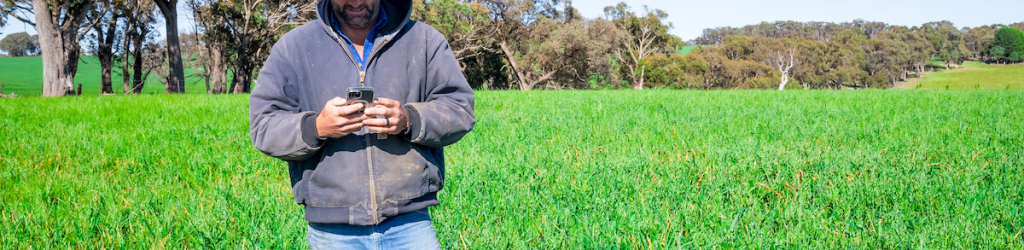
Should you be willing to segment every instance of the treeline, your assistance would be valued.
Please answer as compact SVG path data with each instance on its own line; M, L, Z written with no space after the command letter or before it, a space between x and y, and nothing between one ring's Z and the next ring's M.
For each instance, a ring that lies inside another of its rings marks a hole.
M958 28L948 21L932 22L913 27L898 26L860 20L842 23L778 21L745 26L740 28L726 27L706 29L700 37L686 42L666 32L673 24L666 22L667 12L645 8L637 12L625 3L606 7L604 17L589 19L580 17L569 1L477 1L434 0L418 2L414 18L432 24L448 37L473 87L506 89L671 88L731 89L736 88L803 88L807 89L886 88L919 75L937 61L947 68L957 67L968 59L1000 63L1024 61L1024 36L1019 35L1024 23ZM677 53L684 45L699 46L686 56Z
M606 7L601 18L583 18L569 0L415 0L412 18L432 25L447 37L462 70L474 89L511 89L702 88L885 88L920 74L935 60L953 68L969 59L1003 63L1024 61L1024 23L958 29L948 21L928 23L910 28L860 20L844 23L786 21L745 26L706 29L701 36L688 42L668 33L672 26L665 10L632 7L624 3ZM81 54L93 54L99 59L102 71L102 91L106 94L114 93L114 75L121 75L119 93L139 93L151 75L165 85L168 93L184 93L186 77L198 77L208 93L248 93L272 46L282 34L300 25L317 19L314 0L112 0L0 0L0 26L11 17L35 26L38 33L38 50L43 58L44 96L55 96L79 93L72 84ZM177 19L189 17L194 29L178 35ZM165 40L156 39L161 31L155 29L160 22L166 23ZM176 13L178 4L186 5L189 13ZM687 46L698 46L685 56L680 53Z
M794 82L805 88L862 88L867 87L886 88L915 75L919 76L932 61L939 61L946 68L956 67L967 60L984 61L995 63L1016 62L1024 61L1024 23L957 28L949 21L926 23L920 26L911 27L888 25L884 23L857 20L845 23L810 22L806 23L787 21L749 25L741 28L725 27L704 30L703 34L688 43L703 46L698 55L705 57L723 56L730 60L760 62L785 73L785 68L780 68L784 61L792 61L788 72ZM740 86L745 87L764 87L760 86Z

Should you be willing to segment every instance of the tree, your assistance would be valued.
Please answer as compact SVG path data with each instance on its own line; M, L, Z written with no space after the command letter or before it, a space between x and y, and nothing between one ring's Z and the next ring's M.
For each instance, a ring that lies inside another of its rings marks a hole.
M121 63L121 73L123 81L123 88L124 94L140 94L145 85L145 80L148 76L144 64L144 50L148 40L152 39L154 25L156 24L154 12L155 7L151 1L137 0L126 0L124 10L121 14L125 23L122 38L122 44L121 55L118 59Z
M684 56L674 53L669 55L661 54L655 54L645 58L642 62L644 66L648 69L644 75L644 83L646 88L701 88L704 83L704 74L707 72L709 65L702 57L694 53Z
M229 39L223 30L223 26L222 19L213 15L210 6L210 2L199 0L188 0L187 5L192 12L196 26L195 36L190 37L195 44L201 44L204 50L196 51L195 61L193 61L193 68L198 67L202 69L198 71L193 71L203 78L206 84L209 94L222 94L227 93L227 64L229 60L224 56L226 48L225 44Z
M123 35L123 31L119 29L119 22L127 11L133 11L126 8L124 1L112 0L97 2L98 5L106 5L107 8L95 8L89 12L89 19L100 20L97 24L93 26L93 35L87 37L88 41L94 45L92 52L97 58L101 67L101 82L100 84L101 94L113 94L112 83L112 70L115 56L118 52L121 46L117 46L117 40ZM103 9L109 9L105 13Z
M493 35L497 30L489 15L489 10L479 1L449 0L414 1L414 10L410 18L429 24L446 37L462 71L473 88L486 88L507 85L507 74L501 70L504 65L500 50L494 42Z
M1024 54L1024 32L1015 28L1005 27L996 31L994 38L990 44L989 55L995 57L997 57L1011 61L1017 61L1015 60L1010 60L1009 57L1012 53L1017 52L1020 54ZM1000 47L1004 49L1002 53L995 53L992 49L996 47Z
M496 31L490 23L489 13L486 7L478 2L467 3L454 0L434 0L432 1L415 1L413 14L410 19L422 21L429 24L447 38L449 45L460 64L460 69L465 71L466 67L463 62L470 58L478 56L485 52L497 52L490 46L494 43L490 36Z
M1007 59L1008 61L1015 62L1019 62L1023 60L1021 52L1015 51L1010 54L1010 55Z
M969 55L968 51L971 51L965 46L964 39L965 33L955 27L950 21L943 21L939 22L932 22L924 24L920 27L921 32L925 35L932 44L935 53L934 57L945 62L947 69L963 62Z
M25 32L17 32L19 33L14 33L7 36L2 40L0 40L0 50L6 51L8 56L15 57L31 56L37 53L39 49L38 36L36 35L29 35Z
M589 71L585 67L587 59L586 47L587 37L585 26L580 17L571 6L571 2L565 1L561 11L556 7L562 1L520 0L484 0L483 2L490 12L495 31L494 40L507 64L515 86L508 86L524 90L530 90L538 87L555 88L569 87L563 84L581 83Z
M779 86L779 90L784 90L785 86L789 81L789 73L793 66L794 52L796 50L790 49L789 58L789 62L790 63L786 64L785 59L781 51L777 51L777 62L775 67L781 72L781 79Z
M206 2L195 1L189 5L194 6L208 6L198 9L202 11L196 14L198 23L203 27L203 33L214 57L218 56L220 48L213 48L217 46L223 46L223 58L234 74L226 92L233 93L247 93L251 91L254 75L262 65L270 53L271 46L276 42L278 37L296 26L307 22L315 18L315 2L302 0L243 0L239 1L225 0L210 0ZM213 74L219 74L219 70L214 70Z
M184 93L185 89L183 67L180 49L180 45L177 26L177 0L153 0L159 8L165 20L167 48L166 50L170 71L165 82L167 82L166 89L166 93Z
M99 20L87 20L86 15L94 6L93 0L36 0L32 1L24 0L2 0L0 15L5 16L11 16L23 22L33 25L38 32L43 68L43 96L61 96L75 93L73 84L77 69L80 52L79 42L86 33ZM35 22L25 19L24 13L33 13Z
M665 21L669 14L659 9L651 10L644 6L644 12L641 16L631 11L629 6L625 2L621 2L615 6L609 6L604 8L605 16L614 23L620 29L625 31L627 35L625 42L615 52L616 57L623 67L625 78L631 80L634 89L643 89L643 76L645 68L640 62L645 58L656 53L672 53L674 45L681 45L679 39L671 35L667 31L672 28L672 24Z
M994 38L995 31L997 30L999 25L986 25L968 29L964 37L964 42L968 50L972 53L972 57L976 59L980 59L980 56L987 51L988 46Z
M1005 54L1005 49L1002 47L997 45L993 45L995 46L990 47L989 52L990 58L998 63L1002 60L1006 59Z

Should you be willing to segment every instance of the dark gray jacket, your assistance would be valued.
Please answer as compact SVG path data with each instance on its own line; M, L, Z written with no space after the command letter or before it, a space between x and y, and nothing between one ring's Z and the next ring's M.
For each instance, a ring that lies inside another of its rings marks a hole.
M250 97L250 133L255 147L268 155L287 161L295 202L305 205L305 219L313 223L335 223L365 225L378 224L390 217L439 204L435 194L444 186L444 157L442 147L456 142L472 129L476 121L473 111L474 94L460 71L455 58L444 37L429 25L409 20L412 8L412 0L381 0L389 22L379 31L365 72L361 72L347 46L335 31L325 22L329 3L325 0L318 4L319 20L301 26L287 33L274 45ZM390 136L385 139L359 132L336 139L320 140L316 133L315 118L329 99L346 96L347 88L360 86L360 73L365 73L364 84L375 89L375 96L401 101L409 114L410 128L406 136Z

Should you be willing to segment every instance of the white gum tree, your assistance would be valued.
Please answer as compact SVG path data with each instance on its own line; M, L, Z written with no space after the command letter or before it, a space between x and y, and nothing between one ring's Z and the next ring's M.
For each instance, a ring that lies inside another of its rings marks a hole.
M780 50L776 52L777 58L777 63L775 67L781 72L782 72L780 81L779 90L783 90L788 82L789 78L789 74L794 64L793 62L794 58L794 50L790 48L789 55L789 61L787 65L784 57Z

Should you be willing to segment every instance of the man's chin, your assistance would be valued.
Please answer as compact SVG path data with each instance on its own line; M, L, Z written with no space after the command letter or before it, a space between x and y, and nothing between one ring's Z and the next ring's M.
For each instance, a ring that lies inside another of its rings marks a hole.
M365 16L361 17L342 17L342 21L346 24L344 25L354 28L366 28L370 26L371 25L370 18L371 17Z

